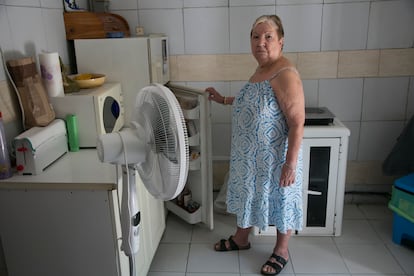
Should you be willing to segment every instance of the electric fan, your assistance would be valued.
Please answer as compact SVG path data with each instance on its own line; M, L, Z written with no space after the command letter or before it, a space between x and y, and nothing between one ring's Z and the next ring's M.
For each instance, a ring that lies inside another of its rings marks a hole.
M139 251L139 236L140 214L138 206L136 191L136 173L138 173L147 190L156 198L164 200L170 200L176 197L183 189L187 180L189 161L189 151L187 130L181 108L174 94L167 88L157 83L142 89L137 95L130 127L117 132L101 135L97 141L97 148L98 156L101 161L122 166L122 192L121 215L122 241L121 248L130 260L130 275L135 275L134 255Z

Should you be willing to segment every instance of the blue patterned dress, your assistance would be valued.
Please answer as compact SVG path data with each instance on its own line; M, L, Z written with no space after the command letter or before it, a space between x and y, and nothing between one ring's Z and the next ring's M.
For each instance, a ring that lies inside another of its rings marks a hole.
M287 144L288 128L285 117L280 108L276 97L269 80L256 83L248 82L241 90L233 102L231 155L227 197L227 206L228 212L237 215L237 225L242 228L256 226L262 230L266 230L269 225L275 225L280 232L285 233L288 229L301 230L303 218L302 203L302 148L299 153L295 179L295 183L287 187L279 187L279 182L282 166L285 161L287 150Z

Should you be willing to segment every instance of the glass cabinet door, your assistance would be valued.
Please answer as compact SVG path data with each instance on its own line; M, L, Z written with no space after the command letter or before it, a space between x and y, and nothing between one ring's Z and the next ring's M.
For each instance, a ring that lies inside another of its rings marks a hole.
M314 138L303 140L303 207L304 215L303 230L297 234L307 234L332 235L334 232L335 207L336 197L336 191L338 171L338 163L340 139L334 138Z

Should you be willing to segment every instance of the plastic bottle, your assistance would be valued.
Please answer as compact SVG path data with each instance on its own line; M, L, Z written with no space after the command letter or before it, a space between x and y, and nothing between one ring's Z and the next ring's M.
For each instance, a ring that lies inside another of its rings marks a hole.
M4 128L2 118L2 114L0 111L0 179L5 179L11 177L13 174L11 166L10 159L7 147L7 143L6 141Z
M69 148L70 152L75 152L79 151L79 143L78 124L77 117L76 115L68 114L66 117L66 125L68 134Z

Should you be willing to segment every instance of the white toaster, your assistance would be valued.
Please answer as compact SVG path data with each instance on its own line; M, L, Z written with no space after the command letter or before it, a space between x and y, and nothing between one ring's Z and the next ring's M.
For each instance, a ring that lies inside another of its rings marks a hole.
M16 166L18 174L29 175L38 175L67 152L68 150L66 130L65 122L60 119L56 119L47 126L43 127L33 127L17 136L13 140L13 146L16 156Z

